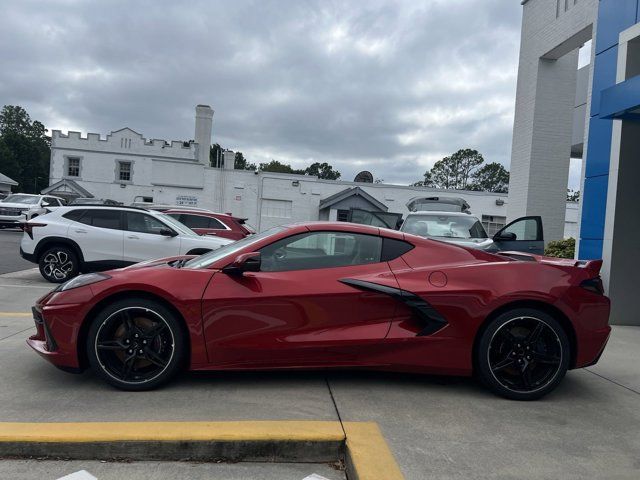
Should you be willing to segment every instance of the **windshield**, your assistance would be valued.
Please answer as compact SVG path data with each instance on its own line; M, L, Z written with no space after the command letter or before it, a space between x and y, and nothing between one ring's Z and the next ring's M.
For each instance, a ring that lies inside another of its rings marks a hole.
M166 223L170 225L181 234L192 236L197 236L199 235L180 222L176 220L172 217L168 215L158 212L154 212L151 214L159 217Z
M402 231L424 237L456 238L457 239L484 239L488 238L486 233L482 225L475 216L467 215L458 215L435 214L431 215L409 215L402 226Z
M4 202L9 203L29 204L30 205L37 204L39 200L39 196L17 195L11 195L2 201Z
M282 231L287 227L274 227L257 234L249 236L235 242L228 244L210 252L189 260L184 266L184 268L195 268L193 269L205 268L212 264L220 259L239 251L269 236Z

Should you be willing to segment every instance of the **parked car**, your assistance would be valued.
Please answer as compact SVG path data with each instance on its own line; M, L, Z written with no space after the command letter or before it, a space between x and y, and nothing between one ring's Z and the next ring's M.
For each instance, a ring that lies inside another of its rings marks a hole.
M61 207L43 217L25 223L20 249L21 257L38 264L42 276L50 282L59 283L66 281L82 272L120 267L151 259L175 255L200 255L232 242L228 239L200 236L172 218L161 213L132 207L96 206Z
M557 387L567 370L596 364L609 337L609 300L603 293L599 272L603 261L575 261L520 254L495 254L389 230L343 222L317 222L278 227L243 239L196 258L176 256L105 273L81 275L40 299L33 309L38 333L27 341L35 351L65 371L81 371L89 366L108 383L125 390L145 390L164 384L183 369L216 370L348 367L458 375L478 375L491 390L510 399L536 400Z
M410 210L401 226L400 231L425 237L494 252L499 251L518 251L543 255L544 251L544 239L541 216L529 216L518 218L501 229L491 239L487 234L480 220L469 212L469 205L463 199L457 198L430 197L413 199L406 205Z
M238 240L256 232L246 223L246 219L235 217L231 215L200 210L184 209L176 208L164 211L165 214L170 216L182 223L200 235L211 235L234 240Z
M22 222L35 218L48 212L50 208L60 207L66 204L63 198L47 195L21 194L13 194L0 201L0 228L13 227L19 227Z
M68 205L107 205L116 206L123 205L123 203L110 199L80 197L71 201Z

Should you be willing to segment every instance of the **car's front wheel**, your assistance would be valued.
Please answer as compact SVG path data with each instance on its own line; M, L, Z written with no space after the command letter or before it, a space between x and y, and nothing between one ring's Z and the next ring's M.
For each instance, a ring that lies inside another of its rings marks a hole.
M131 298L115 302L101 311L91 323L87 337L86 350L90 365L95 372L113 386L124 390L137 391L153 389L170 380L181 369L186 351L186 338L178 318L165 306L152 300Z
M570 362L570 346L567 335L561 325L551 316L544 312L534 309L523 308L512 310L502 314L490 322L480 338L476 352L476 360L477 372L484 383L497 394L510 399L521 400L534 400L542 397L554 389L564 377Z
M39 262L39 269L42 276L51 283L62 283L76 276L79 272L79 263L78 258L74 251L70 248L65 246L56 246L48 248L40 257Z

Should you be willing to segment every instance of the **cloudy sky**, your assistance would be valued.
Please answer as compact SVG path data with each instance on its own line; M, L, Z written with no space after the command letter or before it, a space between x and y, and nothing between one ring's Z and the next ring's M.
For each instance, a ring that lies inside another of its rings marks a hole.
M129 126L148 138L193 139L194 105L208 103L215 109L213 141L242 152L254 163L276 159L300 168L316 161L328 161L349 181L363 168L389 183L407 184L418 180L434 162L462 147L477 148L487 159L509 165L519 42L521 7L517 0L429 0L418 1L334 0L100 1L49 0L45 2L6 2L0 22L0 103L21 105L50 129L103 133Z

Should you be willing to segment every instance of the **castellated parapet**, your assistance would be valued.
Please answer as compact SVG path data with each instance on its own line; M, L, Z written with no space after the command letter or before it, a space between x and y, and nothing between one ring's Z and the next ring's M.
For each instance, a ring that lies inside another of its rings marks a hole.
M169 142L161 139L152 139L148 140L140 134L129 128L125 128L113 131L104 138L98 133L88 133L86 137L82 137L81 132L71 131L64 135L60 130L52 130L52 149L58 149L101 152L108 153L142 155L149 157L162 158L162 157L197 162L198 145L194 142L173 141Z

